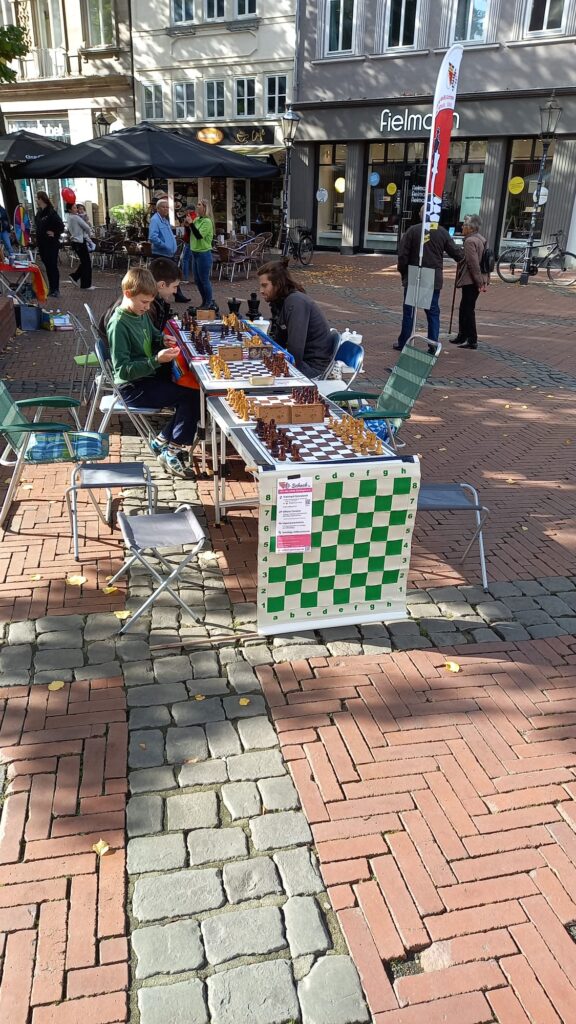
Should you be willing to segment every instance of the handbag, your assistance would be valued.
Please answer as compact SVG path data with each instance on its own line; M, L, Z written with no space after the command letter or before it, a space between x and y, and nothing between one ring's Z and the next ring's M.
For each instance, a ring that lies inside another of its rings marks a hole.
M91 252L95 251L96 247L96 242L91 239L86 239L86 246L89 252Z

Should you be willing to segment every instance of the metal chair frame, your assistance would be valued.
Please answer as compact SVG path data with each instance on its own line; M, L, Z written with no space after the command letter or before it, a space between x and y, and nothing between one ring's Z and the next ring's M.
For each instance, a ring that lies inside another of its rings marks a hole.
M477 489L471 483L464 482L453 484L422 484L419 491L417 507L417 512L474 512L476 528L460 559L463 563L474 542L478 539L479 556L483 589L487 591L488 585L483 534L483 528L489 513L489 508L481 504ZM472 500L468 500L467 494L471 495Z
M99 464L85 463L75 466L71 473L70 485L65 495L73 539L74 557L77 562L79 557L78 507L77 497L80 490L86 490L89 498L100 520L112 529L112 488L121 487L128 489L145 487L147 494L148 514L154 514L157 500L157 485L153 482L149 467L142 463L107 463ZM94 489L105 489L107 498L105 513L100 507L93 493ZM91 475L97 479L90 479Z

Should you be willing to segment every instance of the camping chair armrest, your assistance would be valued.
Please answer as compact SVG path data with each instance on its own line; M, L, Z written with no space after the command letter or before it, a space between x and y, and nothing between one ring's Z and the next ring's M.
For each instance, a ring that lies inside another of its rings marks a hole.
M380 397L380 393L356 391L347 390L330 394L330 400L338 402L340 400L350 401L364 399L377 399Z
M0 424L0 434L8 435L13 434L42 432L47 433L58 433L65 434L76 432L76 428L62 423L37 421L38 422L31 422L11 424Z
M401 419L405 420L410 418L410 413L405 411L399 411L379 410L359 410L356 414L355 418L359 418L371 420L384 420Z
M22 408L40 406L56 408L76 408L80 407L81 403L78 399L74 399L66 396L47 396L49 397L23 399L19 400L14 403L17 407Z

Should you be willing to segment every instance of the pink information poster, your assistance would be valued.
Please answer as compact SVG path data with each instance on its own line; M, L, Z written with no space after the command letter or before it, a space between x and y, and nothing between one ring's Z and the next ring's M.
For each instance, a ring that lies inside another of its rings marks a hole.
M312 530L312 505L313 483L312 478L296 477L294 478L278 478L277 492L276 552L306 552L311 550Z

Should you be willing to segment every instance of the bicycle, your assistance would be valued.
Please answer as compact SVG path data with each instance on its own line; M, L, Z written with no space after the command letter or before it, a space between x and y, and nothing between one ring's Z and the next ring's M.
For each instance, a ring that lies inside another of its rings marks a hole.
M297 227L298 236L295 236L290 229L284 243L283 250L283 256L290 255L293 260L300 263L305 266L309 265L312 259L314 248L312 233L309 228Z
M541 267L546 269L549 280L553 283L568 286L576 282L576 255L564 249L560 240L565 232L557 230L551 237L556 240L544 246L540 245L536 248L546 250L539 256L532 256L528 272L530 276L535 276ZM497 274L504 283L513 283L519 280L524 268L527 246L510 247L502 252L497 259L496 266Z

